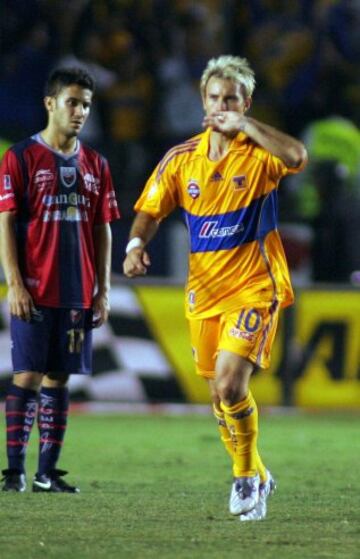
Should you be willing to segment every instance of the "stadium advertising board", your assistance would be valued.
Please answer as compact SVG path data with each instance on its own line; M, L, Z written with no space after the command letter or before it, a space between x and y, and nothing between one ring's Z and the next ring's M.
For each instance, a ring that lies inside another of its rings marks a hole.
M179 286L142 285L139 281L136 286L118 285L113 287L111 298L112 309L108 323L94 333L94 373L92 377L72 376L70 383L72 397L81 399L136 402L176 402L209 403L208 389L204 380L196 376L184 312L183 288ZM360 407L360 297L357 291L302 290L297 292L296 304L282 312L269 370L256 373L252 380L252 389L259 404L272 406L290 404L308 407ZM0 388L3 397L11 375L9 325L4 287L0 287L0 347L3 358L0 367Z
M302 406L317 406L334 407L338 406L351 407L360 406L360 299L359 292L353 291L327 291L305 290L298 294L295 310L294 344L297 349L297 354L292 372L293 380L293 403Z

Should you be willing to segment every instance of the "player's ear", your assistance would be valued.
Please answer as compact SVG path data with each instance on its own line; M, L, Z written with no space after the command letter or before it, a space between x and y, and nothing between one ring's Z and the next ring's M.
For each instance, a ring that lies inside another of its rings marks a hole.
M206 112L205 97L202 93L201 97L202 101L203 110Z
M244 112L247 112L250 108L252 103L252 99L251 97L247 97L246 99L245 97L245 104L244 102L245 108Z
M201 88L200 90L202 105L205 112L206 112L206 94L207 84L206 82L205 88Z
M50 96L46 96L44 99L44 105L47 112L52 112L55 106L55 98Z

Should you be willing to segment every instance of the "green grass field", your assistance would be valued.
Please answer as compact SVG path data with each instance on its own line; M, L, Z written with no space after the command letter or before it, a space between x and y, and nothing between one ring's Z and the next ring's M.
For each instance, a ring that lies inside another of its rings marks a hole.
M278 491L269 501L268 518L263 522L242 523L228 514L227 505L231 476L228 459L220 444L212 417L199 416L171 417L160 416L72 415L63 456L59 466L70 470L69 481L81 485L81 495L31 494L14 494L0 493L0 555L2 559L64 558L201 559L354 559L360 557L360 524L359 473L360 443L359 416L355 414L324 415L320 414L271 415L264 413L261 419L261 448L263 456L278 481ZM37 439L35 430L29 450L28 477L33 475L36 465ZM3 453L0 466L6 466ZM2 432L0 444L4 447Z

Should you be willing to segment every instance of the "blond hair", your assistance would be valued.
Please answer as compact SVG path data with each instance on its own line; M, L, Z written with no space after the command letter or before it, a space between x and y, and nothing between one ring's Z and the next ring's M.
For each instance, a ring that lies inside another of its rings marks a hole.
M228 55L223 55L217 58L210 59L202 75L200 82L200 89L202 97L205 97L206 89L207 84L211 77L216 77L222 79L229 79L241 84L244 90L245 97L251 97L256 84L254 72L250 66L248 60L244 58Z

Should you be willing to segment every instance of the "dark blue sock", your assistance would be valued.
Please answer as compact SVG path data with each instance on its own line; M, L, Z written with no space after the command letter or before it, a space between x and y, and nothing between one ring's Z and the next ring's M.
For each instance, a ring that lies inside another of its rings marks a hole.
M38 421L40 438L38 474L45 474L50 472L55 468L58 461L66 430L69 401L68 388L49 388L41 387L38 416Z
M37 398L37 392L30 389L25 389L13 384L9 387L6 399L5 408L7 439L7 447L8 467L25 473L25 460L27 447L32 427L36 416Z

